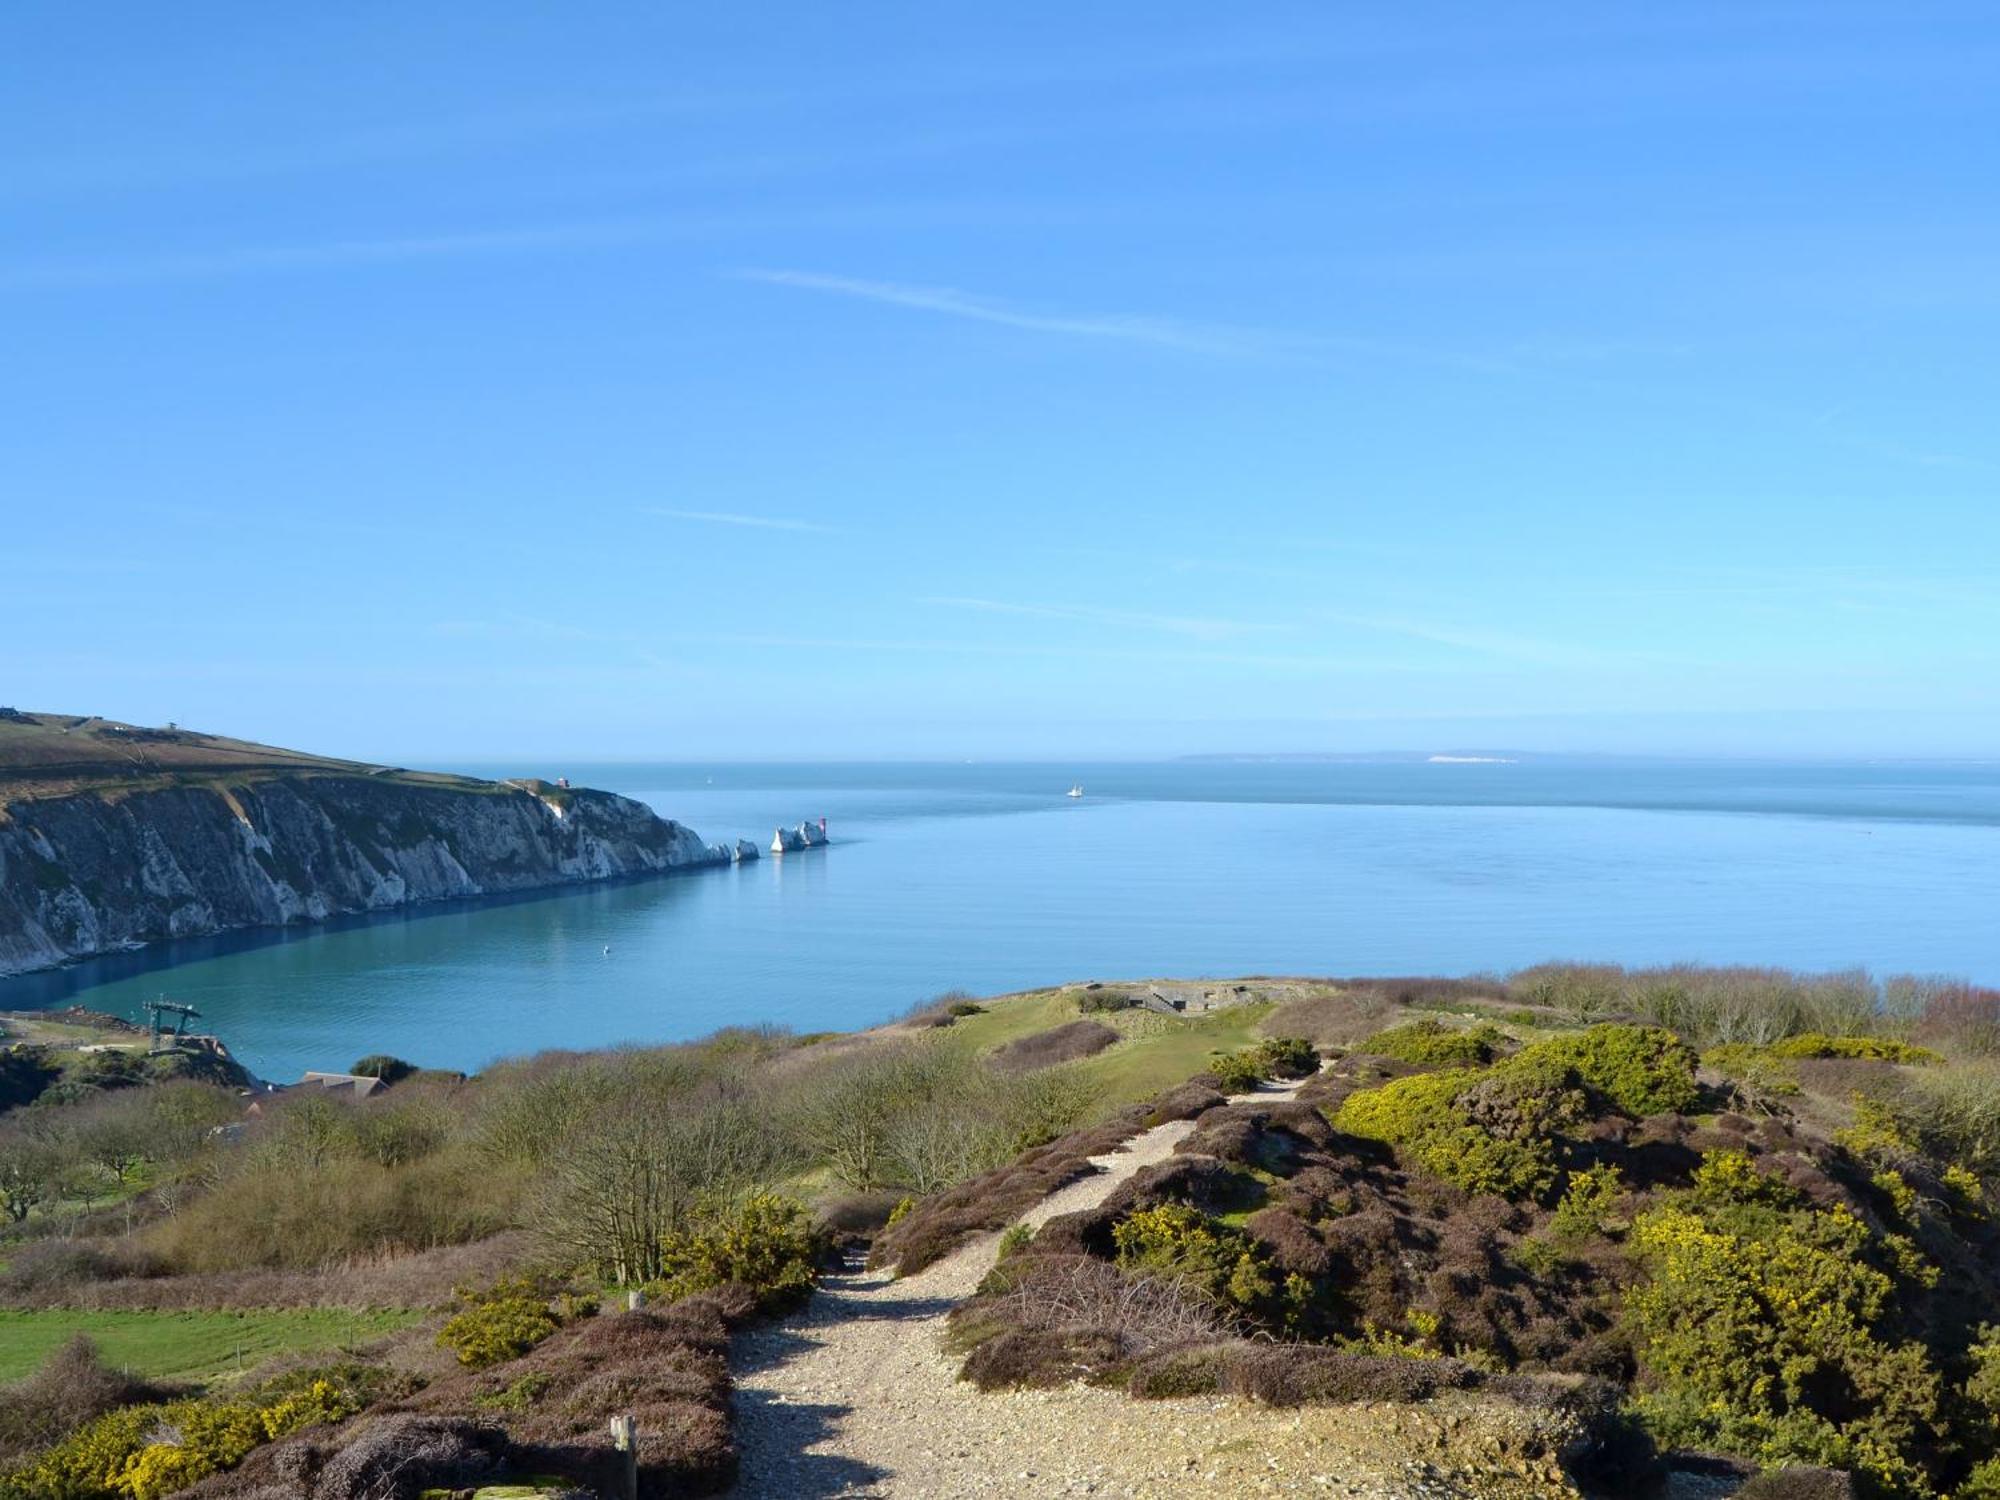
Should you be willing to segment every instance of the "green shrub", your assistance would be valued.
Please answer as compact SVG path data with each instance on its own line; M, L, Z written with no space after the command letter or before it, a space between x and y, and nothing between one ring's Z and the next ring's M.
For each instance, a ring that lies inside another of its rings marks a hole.
M1558 1172L1551 1133L1528 1131L1517 1138L1498 1134L1473 1120L1461 1105L1484 1080L1506 1088L1519 1082L1475 1069L1451 1069L1406 1077L1350 1096L1329 1121L1340 1131L1400 1148L1420 1168L1468 1191L1515 1198L1544 1196L1554 1184ZM1535 1091L1528 1089L1516 1103L1532 1098Z
M1084 990L1078 994L1076 1004L1080 1014L1111 1012L1138 1007L1139 1001L1127 992L1110 989Z
M0 1500L155 1500L188 1487L208 1475L235 1467L256 1447L311 1425L339 1422L360 1409L361 1402L350 1389L327 1379L316 1379L283 1395L232 1399L196 1399L123 1407L91 1422L34 1459L0 1473Z
M1219 1087L1224 1094L1252 1093L1262 1082L1272 1078L1295 1079L1315 1073L1320 1065L1318 1053L1307 1039L1292 1037L1267 1038L1253 1046L1231 1053L1217 1054L1206 1070L1217 1078Z
M792 1200L768 1193L754 1193L738 1201L698 1214L688 1228L664 1236L660 1254L664 1271L655 1288L670 1301L731 1282L747 1287L766 1312L792 1306L809 1296L816 1280L820 1244L805 1208Z
M1448 1067L1478 1066L1492 1062L1495 1054L1494 1044L1502 1038L1498 1029L1487 1024L1468 1029L1451 1028L1434 1019L1427 1018L1379 1032L1356 1045L1355 1050L1423 1066Z
M1605 1023L1529 1046L1510 1060L1510 1066L1559 1065L1572 1069L1583 1085L1613 1107L1636 1118L1690 1109L1700 1096L1695 1076L1698 1059L1693 1050L1664 1028Z
M1654 1028L1604 1025L1530 1046L1490 1068L1449 1068L1408 1077L1351 1096L1330 1120L1338 1130L1401 1148L1418 1167L1468 1190L1514 1198L1546 1196L1557 1180L1558 1144L1565 1133L1589 1119L1591 1098L1638 1116L1690 1106L1697 1096L1694 1054L1668 1033Z
M1307 1077L1317 1072L1320 1066L1319 1054L1308 1039L1294 1036L1277 1036L1264 1039L1258 1044L1256 1050L1266 1069L1266 1076L1283 1079L1294 1079Z
M415 1065L389 1054L371 1054L356 1061L348 1071L355 1076L380 1078L387 1084L393 1084L408 1078L417 1071Z
M1232 1095L1254 1092L1266 1076L1264 1065L1254 1049L1245 1049L1237 1052L1217 1055L1208 1066L1207 1071L1216 1078L1218 1087L1222 1093Z
M462 1309L443 1326L436 1340L440 1346L451 1350L465 1367L479 1369L518 1358L556 1331L559 1325L549 1307L549 1290L526 1277L504 1278L485 1290L462 1287L454 1291Z
M1223 1311L1272 1331L1297 1331L1310 1316L1313 1288L1304 1277L1282 1275L1270 1263L1267 1251L1252 1237L1183 1203L1171 1202L1130 1213L1112 1227L1118 1263L1129 1271L1158 1276L1195 1292Z
M1825 1058L1879 1060L1908 1065L1932 1065L1944 1061L1940 1053L1894 1039L1868 1036L1831 1036L1818 1032L1807 1032L1772 1043L1767 1050L1774 1056L1790 1059L1810 1059Z
M1896 1338L1892 1325L1902 1279L1894 1249L1843 1206L1813 1210L1788 1186L1759 1172L1745 1154L1729 1150L1705 1157L1692 1190L1636 1219L1630 1243L1648 1278L1627 1295L1627 1315L1652 1386L1635 1404L1664 1445L1701 1447L1742 1454L1764 1464L1816 1463L1857 1469L1887 1493L1914 1496L1930 1493L1923 1465L1937 1454L1943 1392L1926 1347Z
M1558 1244L1575 1244L1605 1232L1612 1221L1623 1186L1619 1170L1614 1166L1594 1166L1571 1174L1563 1196L1556 1208L1551 1227L1553 1237Z

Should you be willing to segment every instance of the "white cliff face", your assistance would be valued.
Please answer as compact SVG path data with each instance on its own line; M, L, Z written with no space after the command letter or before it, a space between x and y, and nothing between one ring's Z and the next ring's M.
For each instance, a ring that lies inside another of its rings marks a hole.
M731 853L630 799L589 790L548 797L522 787L433 785L358 776L310 775L256 781L224 791L193 787L20 801L0 810L0 975L164 939L388 909L415 903L623 877L728 861Z

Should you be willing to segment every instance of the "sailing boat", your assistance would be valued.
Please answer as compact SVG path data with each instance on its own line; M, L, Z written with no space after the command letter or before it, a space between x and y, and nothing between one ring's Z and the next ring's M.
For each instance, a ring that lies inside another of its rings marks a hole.
M1084 794L1081 783L1075 783L1068 791L1066 795L1070 798L1081 798Z

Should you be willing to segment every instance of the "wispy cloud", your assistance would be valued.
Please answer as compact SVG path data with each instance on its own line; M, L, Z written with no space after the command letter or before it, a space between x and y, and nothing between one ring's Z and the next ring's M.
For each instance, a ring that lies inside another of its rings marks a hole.
M1195 324L1172 319L1124 315L1040 313L1016 308L998 300L948 288L869 280L799 271L750 269L733 273L740 279L831 294L1031 331L1139 343L1194 352L1237 356L1273 352L1283 345L1283 337L1258 330Z
M644 506L643 513L667 519L766 530L826 534L832 533L836 528L822 524L799 519L729 512L720 512Z
M1082 606L1016 602L957 596L929 596L918 601L923 604L969 611L1151 630L1206 640L1227 639L1249 634L1282 630L1282 626L1208 617L1169 615Z
M955 288L881 281L785 269L746 269L729 273L738 279L844 297L1033 332L1146 346L1228 358L1268 358L1312 361L1338 359L1387 359L1492 374L1512 370L1509 361L1386 340L1203 322L1158 316L1038 311Z

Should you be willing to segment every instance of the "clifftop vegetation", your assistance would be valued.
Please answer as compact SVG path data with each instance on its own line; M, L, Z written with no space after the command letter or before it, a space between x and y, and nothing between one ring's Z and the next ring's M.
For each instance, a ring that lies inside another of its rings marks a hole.
M308 773L390 777L418 784L476 789L496 785L468 778L340 760L181 728L136 726L92 716L34 713L0 707L0 806L23 798L73 795L83 791L123 792L176 785L207 784L221 780L250 781L275 775Z
M410 1484L456 1486L508 1472L602 1476L609 1414L640 1410L650 1493L716 1485L731 1469L724 1348L732 1325L795 1305L843 1246L911 1271L1017 1217L1149 1124L1193 1120L1177 1150L1093 1209L1008 1238L999 1271L956 1318L970 1376L987 1386L1105 1380L1143 1397L1220 1389L1282 1404L1485 1391L1586 1412L1594 1446L1571 1465L1636 1491L1662 1452L1693 1448L1772 1468L1813 1464L1852 1471L1865 1492L1900 1497L2000 1494L2000 1255L1989 1185L2000 1170L2000 995L1952 985L1743 972L1544 968L1508 981L1252 982L1210 1012L1172 1014L1070 988L982 1002L954 996L872 1032L811 1038L738 1029L693 1045L521 1058L466 1080L371 1057L389 1087L361 1102L304 1090L255 1102L212 1082L87 1081L0 1116L0 1300L17 1320L182 1317L191 1337L253 1308L285 1361L135 1367L133 1380L177 1374L179 1389L138 1392L94 1376L102 1410L51 1414L32 1382L0 1397L0 1496L139 1496L198 1481L204 1493L402 1494L382 1454L423 1451ZM343 1351L287 1333L286 1313L352 1315ZM1293 1101L1262 1103L1257 1080L1304 1078Z

